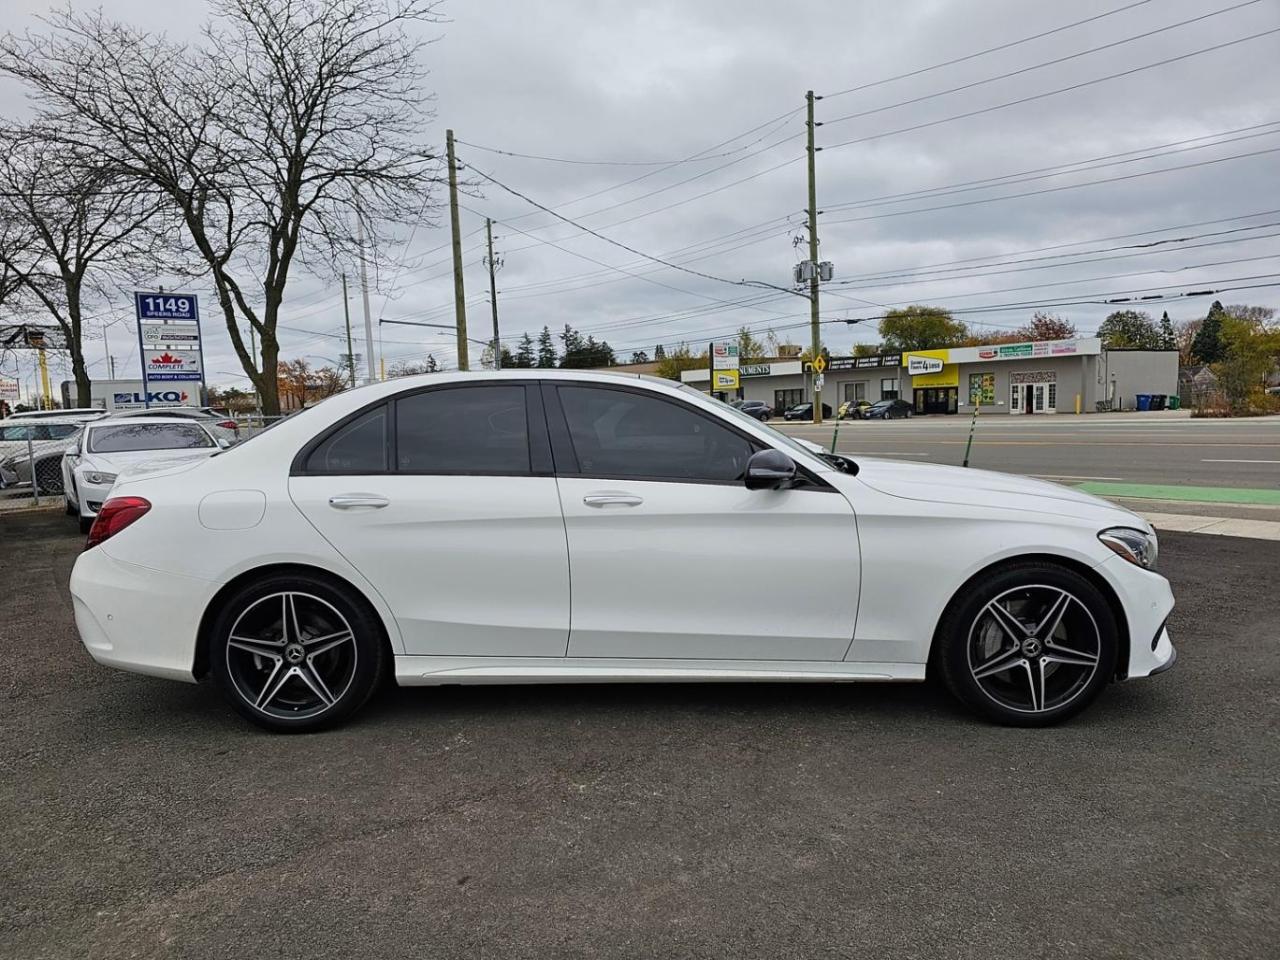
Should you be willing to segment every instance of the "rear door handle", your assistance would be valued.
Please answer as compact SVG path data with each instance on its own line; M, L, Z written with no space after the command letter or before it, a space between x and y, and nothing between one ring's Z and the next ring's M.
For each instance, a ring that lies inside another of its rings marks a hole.
M382 508L388 506L391 501L387 497L375 494L351 493L331 496L328 501L330 506L336 509L348 509L365 507L370 508Z
M588 506L599 508L609 506L624 506L631 507L640 505L644 502L642 497L626 494L590 494L583 497L583 503Z

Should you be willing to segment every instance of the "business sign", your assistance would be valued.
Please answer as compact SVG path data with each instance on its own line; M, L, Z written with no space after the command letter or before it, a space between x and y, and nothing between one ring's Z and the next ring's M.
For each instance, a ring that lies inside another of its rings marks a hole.
M1030 359L1096 355L1101 352L1101 341L1097 338L1078 338L1052 341L1035 341L954 349L950 350L950 362L966 363L980 361Z
M831 358L828 363L828 368L833 372L882 367L886 366L895 367L901 367L901 353L889 353L855 357L851 356Z
M712 342L710 346L711 365L713 370L737 370L739 366L739 344L735 341L725 341L723 342Z
M192 351L181 351L175 352L150 350L145 353L145 378L147 382L168 381L198 381L202 379L199 353Z
M134 292L137 319L141 321L153 320L198 322L199 318L197 296L190 294L158 293L147 292Z
M148 345L172 345L195 346L200 343L200 332L198 324L181 322L177 323L141 323L141 335L144 343Z
M945 364L942 359L931 357L909 355L907 359L908 375L914 376L941 373Z
M766 376L771 373L771 364L749 364L741 367L740 372L741 377L747 377Z
M114 391L110 396L110 405L108 409L115 410L141 408L147 406L175 406L190 405L191 395L184 389L175 388L147 391L144 395L143 391Z
M20 383L16 380L4 378L0 378L0 400L15 404L20 398Z
M733 390L737 390L740 385L739 371L735 369L731 370L712 370L712 391Z

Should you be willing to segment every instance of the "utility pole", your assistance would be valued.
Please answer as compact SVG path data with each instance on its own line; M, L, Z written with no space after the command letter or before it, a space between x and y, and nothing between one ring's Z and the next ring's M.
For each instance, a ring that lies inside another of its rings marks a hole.
M372 326L367 271L367 260L361 211L357 210L357 233L360 261L360 269L367 358L367 383L373 383L376 379Z
M454 144L454 135L452 129L447 129L446 134L446 142L452 240L458 369L462 371L469 370L467 329L466 320L462 254L457 187L457 168Z
M816 362L820 356L819 298L817 205L816 192L814 92L810 90L806 92L807 112L808 219L809 260L811 264L810 288L811 364ZM811 371L813 424L819 424L822 420L822 405L821 396L817 386L820 375L815 369Z
M350 385L353 389L356 385L355 367L349 306L347 278L345 272L342 275L342 282L344 306L344 312L347 350L347 360L349 372Z
M501 370L501 349L499 335L498 310L496 295L496 287L495 272L497 264L494 257L491 219L486 217L487 264L489 275L493 329L494 370Z
M108 361L109 379L115 381L115 363L113 355L108 354Z

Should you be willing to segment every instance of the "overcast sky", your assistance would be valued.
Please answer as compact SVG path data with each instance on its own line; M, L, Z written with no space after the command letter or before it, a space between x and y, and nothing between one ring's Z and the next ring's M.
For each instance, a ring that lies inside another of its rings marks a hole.
M699 344L744 325L806 343L807 302L790 294L723 283L744 278L788 286L806 204L803 111L805 89L817 91L821 257L834 263L838 282L823 286L823 319L875 316L887 305L921 302L952 307L978 329L1014 328L1036 308L994 309L1030 301L1093 300L1280 282L1280 151L1280 32L1144 69L1152 64L1280 28L1280 0L1093 0L1034 4L1009 0L859 0L788 5L752 0L657 2L453 0L425 55L438 118L421 132L425 144L441 148L446 126L455 129L462 162L620 243L720 279L708 279L653 263L543 213L491 184L466 201L462 218L471 337L491 335L481 218L493 216L500 255L499 302L503 341L566 324L607 339L621 358L685 340ZM373 316L453 323L447 219L439 217L381 255ZM340 287L299 274L282 320L282 356L336 357L343 349ZM205 16L203 0L100 0L107 13L183 37ZM381 341L387 363L433 355L453 366L452 334L387 325ZM210 383L244 383L207 289L205 310ZM877 336L872 324L824 324L824 341L837 354ZM118 372L136 368L136 345L123 318L108 330ZM1098 303L1048 307L1090 333L1111 308ZM6 26L21 30L48 6L39 0L4 0ZM1280 305L1280 285L1221 293L1223 301ZM1204 314L1212 297L1149 305L1179 320ZM25 109L20 88L0 84L0 112L15 117ZM614 165L552 162L490 153L480 147ZM1083 55L1087 51L1219 11L1206 19ZM1013 42L1111 11L1120 12L1025 43ZM88 348L94 378L105 376L100 343ZM923 69L1007 43L1010 47L936 69ZM1141 251L1104 248L1191 237ZM672 166L639 164L703 155ZM353 320L360 321L359 293L352 291Z

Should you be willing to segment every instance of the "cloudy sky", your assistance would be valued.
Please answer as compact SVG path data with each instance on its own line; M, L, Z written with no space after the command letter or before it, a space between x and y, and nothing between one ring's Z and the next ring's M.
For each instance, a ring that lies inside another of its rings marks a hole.
M918 302L947 305L978 329L1016 328L1042 303L1090 333L1110 309L1103 299L1236 287L1222 300L1280 305L1280 31L1280 0L1079 0L1070 4L985 0L816 1L800 7L750 0L613 2L609 0L451 0L426 56L437 117L421 137L436 148L453 127L464 164L610 239L709 277L658 264L540 211L490 183L464 202L466 289L472 337L489 336L487 278L481 263L484 215L493 217L500 256L499 302L503 341L566 323L609 340L619 355L726 334L743 325L804 343L807 302L784 292L734 285L743 278L788 286L806 206L803 110L805 89L817 91L821 257L835 263L837 282L823 287L822 318L874 317L887 306ZM380 252L374 317L452 323L447 219L437 218ZM343 349L341 288L327 280L298 276L282 321L283 356L335 357ZM106 12L183 38L204 15L203 0L100 0ZM455 359L449 332L386 326L380 343L386 360ZM236 384L239 368L222 329L209 322L207 348L211 383ZM876 338L874 325L825 324L824 340L836 354ZM137 364L125 303L108 333L119 371ZM21 30L48 6L40 0L4 0L7 25ZM1203 314L1210 298L1180 298L1146 307L1179 320ZM20 88L0 84L0 112L15 117L25 108ZM101 345L95 345L93 376L104 376Z

